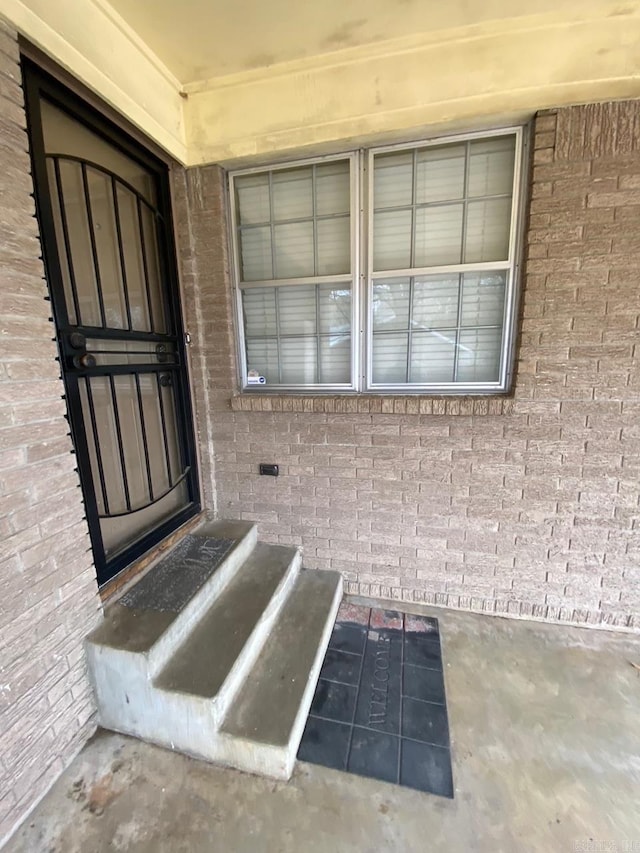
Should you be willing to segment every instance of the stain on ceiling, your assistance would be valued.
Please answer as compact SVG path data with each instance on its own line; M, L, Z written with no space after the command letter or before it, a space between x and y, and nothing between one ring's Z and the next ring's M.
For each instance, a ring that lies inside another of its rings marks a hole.
M156 0L146 3L135 0L111 0L111 4L177 78L184 84L332 52L346 48L371 44L424 32L431 33L519 17L552 13L558 6L557 0L538 0L533 6L529 0L363 0L324 0L320 2L303 2L291 0ZM566 16L567 6L576 7L576 14L585 15L589 7L603 6L601 0L562 0Z

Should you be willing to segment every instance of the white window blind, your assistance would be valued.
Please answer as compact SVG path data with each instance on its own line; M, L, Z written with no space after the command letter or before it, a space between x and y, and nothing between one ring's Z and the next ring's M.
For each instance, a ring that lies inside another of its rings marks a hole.
M231 175L236 277L239 290L244 386L265 389L336 389L389 392L480 393L507 390L515 314L516 215L523 131L518 128L411 146L394 146L259 171L249 170ZM367 160L368 193L361 199L356 175ZM359 237L368 248L360 271Z

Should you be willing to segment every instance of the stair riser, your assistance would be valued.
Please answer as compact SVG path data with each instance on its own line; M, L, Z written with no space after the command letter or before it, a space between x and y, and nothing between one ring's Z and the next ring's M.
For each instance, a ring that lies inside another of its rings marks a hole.
M181 694L168 695L152 688L153 704L143 724L143 730L139 736L152 743L189 754L210 761L217 761L216 743L219 738L214 725L211 701L195 696L187 697Z
M286 574L283 578L233 666L216 698L214 709L216 726L219 726L242 683L258 658L266 640L283 607L300 571L302 560L301 552L297 551L291 562Z
M90 669L98 707L98 722L105 728L140 738L164 747L181 751L211 761L216 761L218 754L216 747L217 734L214 719L212 702L201 697L172 694L155 689L139 665L141 657L116 652L104 657L103 650L89 647Z
M146 716L153 700L152 695L152 685L148 679L145 656L132 654L120 650L108 649L88 643L86 647L89 675L94 688L99 722L103 727L142 737Z
M218 738L217 752L218 756L216 760L220 763L235 769L272 778L286 782L291 776L293 765L289 766L288 755L280 748L232 737L221 733Z
M200 589L191 601L186 605L172 624L150 651L148 657L148 677L153 679L165 665L173 653L184 641L190 632L211 605L212 601L222 592L255 547L257 539L257 529L255 525L235 546L209 579Z

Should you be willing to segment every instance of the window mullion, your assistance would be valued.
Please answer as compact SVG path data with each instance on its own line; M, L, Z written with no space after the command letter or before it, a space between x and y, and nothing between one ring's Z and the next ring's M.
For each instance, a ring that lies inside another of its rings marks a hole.
M279 289L274 287L275 303L276 335L277 349L278 380L279 385L282 383L282 369L281 346L280 315L279 293Z
M318 275L318 271L319 267L318 262L318 240L317 217L317 211L316 172L316 166L315 163L312 167L312 207L313 251L313 263L314 277Z
M462 264L465 255L467 226L469 181L470 157L470 143L468 140L465 147L465 163L463 193L463 212L461 236L461 245L460 260ZM460 272L458 278L458 291L457 324L455 342L453 372L453 381L456 382L458 377L459 355L462 312L463 289L464 283L464 273Z
M509 261L497 261L495 262L483 262L459 264L453 264L429 267L420 267L384 270L378 270L371 273L371 278L375 280L413 276L421 276L455 274L462 272L476 272L500 270L500 271L512 269Z
M268 175L269 209L270 213L270 225L272 274L273 279L277 279L277 268L275 250L275 232L274 217L273 194L273 173L270 171Z
M465 166L464 173L463 196L463 210L461 238L460 263L464 263L467 232L468 208L469 178L470 160L470 142L467 142L465 148Z
M417 151L414 149L412 158L411 219L410 266L415 268L416 244L416 229L417 219L416 215L417 195ZM409 281L408 331L407 339L406 382L409 383L411 374L411 363L413 320L414 279L410 276Z
M412 345L413 323L413 309L414 289L415 281L413 277L409 277L409 295L408 318L408 331L407 354L406 380L409 384L411 375L411 359Z
M372 212L371 173L371 155L360 149L357 162L358 169L357 182L358 194L353 207L356 215L355 222L355 250L357 246L357 258L354 252L355 273L352 286L357 289L357 308L352 315L355 319L353 334L358 338L353 345L357 350L357 356L353 360L353 369L358 368L357 373L354 378L358 391L366 390L370 381L371 324L371 289L372 285L370 264L371 250Z
M415 268L416 221L416 212L417 196L416 192L417 176L417 152L415 149L413 152L412 164L411 213L411 227L410 250L410 266Z
M247 290L255 288L300 286L318 284L338 284L345 281L350 281L350 276L347 274L332 275L312 277L303 277L291 279L257 280L241 281L239 284L239 290Z
M316 364L315 379L316 383L320 383L321 344L320 331L320 285L316 285L315 290L316 339Z
M453 381L456 382L457 380L459 357L460 339L460 334L461 320L464 273L460 273L458 277L458 294L457 315L455 341L453 371Z

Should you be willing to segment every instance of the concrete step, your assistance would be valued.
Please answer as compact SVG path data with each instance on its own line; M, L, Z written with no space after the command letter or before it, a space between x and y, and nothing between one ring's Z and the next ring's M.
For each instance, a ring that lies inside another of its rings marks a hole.
M256 526L247 522L217 521L206 523L187 536L165 557L155 565L118 601L106 608L103 621L86 639L85 647L98 708L99 721L104 727L135 734L148 699L152 678L160 671L233 578L254 548L257 540Z
M339 605L342 597L342 578L337 572L303 571L299 575L261 654L243 684L220 728L219 759L239 769L283 779L290 777Z
M181 694L190 701L193 696L212 700L213 717L216 723L222 718L246 673L253 665L294 583L300 567L301 555L298 549L288 547L258 543L236 575L170 660L154 681L154 686L160 690Z
M255 526L242 522L213 522L188 535L114 604L107 608L103 622L86 640L89 669L95 692L100 725L214 762L285 779L290 776L342 593L342 579L338 573L300 571L301 552L296 548L257 543Z

